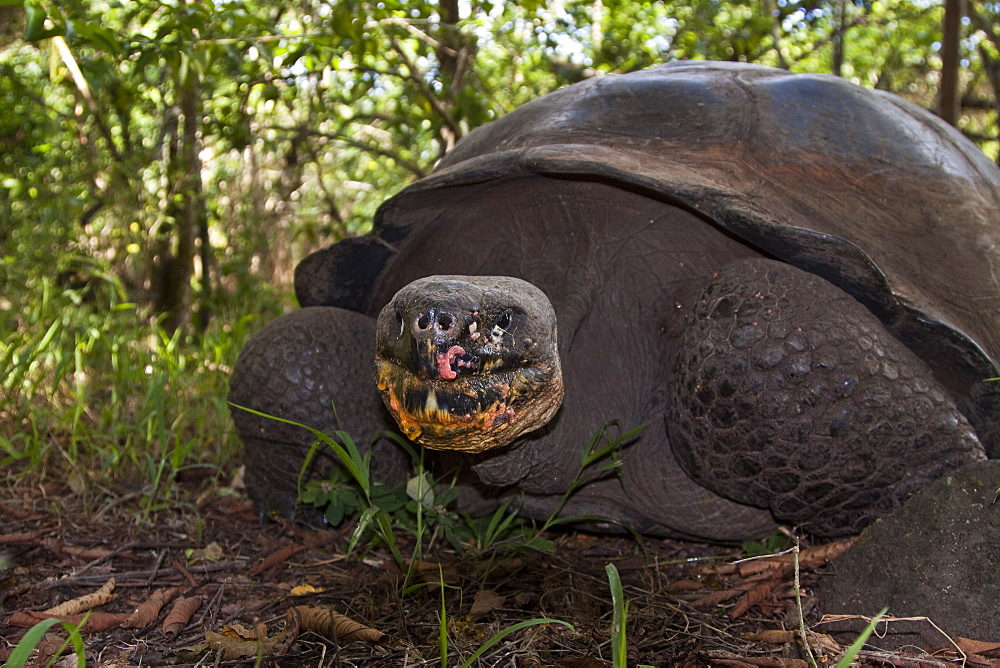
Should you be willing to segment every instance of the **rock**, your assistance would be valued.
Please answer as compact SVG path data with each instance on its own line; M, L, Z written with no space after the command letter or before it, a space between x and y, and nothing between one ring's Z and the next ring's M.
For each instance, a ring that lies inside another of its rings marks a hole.
M1000 487L1000 461L992 460L971 464L939 479L920 490L904 505L867 528L853 547L835 562L836 572L821 582L819 592L824 613L875 615L885 606L896 617L926 616L952 637L959 636L991 641L1000 640L1000 504L997 491Z

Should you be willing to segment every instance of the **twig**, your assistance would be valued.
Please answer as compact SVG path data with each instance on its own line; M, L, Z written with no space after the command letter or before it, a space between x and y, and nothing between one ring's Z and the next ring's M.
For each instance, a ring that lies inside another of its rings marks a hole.
M445 124L453 133L457 141L462 135L462 130L441 101L426 84L423 71L418 68L407 55L394 37L390 37L393 48L399 55L411 73L410 79L418 88Z
M91 92L89 85L76 60L63 37L55 34L51 39L61 59L69 72L76 88L94 119L101 133L108 143L110 151L116 162L122 162L122 157L119 153L113 137L100 114L99 110Z
M800 635L804 650L812 667L817 668L817 664L811 649L807 638L801 599L799 552L799 539L796 535L793 549L794 557L794 587Z
M157 571L151 570L115 573L116 581L116 587L145 587L151 585L146 580ZM107 580L107 575L96 575L92 576L68 576L49 582L43 583L44 588L49 589L85 584L102 583ZM205 573L223 571L231 569L245 569L247 565L247 560L222 562L200 566L194 570L198 573ZM183 577L183 574L172 569L159 569L160 574L164 576L173 575Z

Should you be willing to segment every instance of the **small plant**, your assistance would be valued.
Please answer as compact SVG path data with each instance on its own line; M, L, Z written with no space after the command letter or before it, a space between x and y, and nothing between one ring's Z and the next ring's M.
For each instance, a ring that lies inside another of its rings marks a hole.
M303 428L310 432L316 439L308 451L300 471L298 482L299 498L303 496L306 488L305 473L320 447L325 446L332 450L361 493L361 511L356 528L349 542L348 551L353 551L359 540L370 527L375 529L376 533L390 551L397 564L404 568L405 562L399 550L393 531L392 519L386 510L375 504L375 486L370 477L370 453L362 454L349 434L339 430L328 435L304 424L270 415L235 404L229 405L261 417Z
M525 546L537 539L537 531L527 522L518 516L510 501L501 504L491 515L475 518L463 513L466 529L471 534L468 542L473 545L476 551L481 555L507 545Z
M742 543L742 549L747 558L774 555L782 552L788 549L792 543L792 538L780 529L775 531L763 541L746 541Z
M606 438L606 433L612 426L620 431L620 424L616 421L612 421L598 430L582 453L575 476L551 514L539 530L541 532L560 524L588 521L608 521L608 518L593 516L559 516L569 499L585 485L608 475L621 476L621 465L620 452L623 447L638 436L643 427L637 426L613 438Z
M626 623L629 601L625 598L619 574L615 565L609 563L606 567L612 599L613 610L612 625L610 636L612 649L612 668L627 668L627 650ZM641 663L637 668L652 668Z
M52 618L41 621L30 628L21 639L5 663L3 664L4 668L19 668L28 664L32 654L50 628L58 624L62 625L68 633L68 637L64 644L54 656L58 657L67 645L72 644L77 660L77 665L81 668L85 665L85 652L84 643L79 629L87 621L85 616L79 626Z
M627 652L625 626L628 607L628 602L624 597L623 590L618 571L614 564L607 564L606 569L612 596L613 612L611 635L612 657L612 664L614 668L626 668L627 662Z
M837 662L836 668L849 668L869 637L874 631L876 627L888 610L887 608L883 608L875 617L873 617L867 626Z
M328 435L302 424L269 415L233 404L238 408L263 417L298 426L308 430L316 437L300 469L299 500L318 509L323 507L326 520L336 526L353 513L361 512L348 549L353 549L366 530L372 526L402 567L402 559L395 547L392 528L405 530L416 538L415 559L419 557L430 528L428 544L440 536L461 552L472 547L480 554L505 546L550 551L553 544L540 536L548 529L561 524L584 521L607 521L607 518L592 516L559 516L569 499L586 484L607 475L620 475L620 449L640 433L641 426L609 438L606 432L619 424L613 421L597 431L582 453L574 478L545 522L539 527L518 517L516 503L508 501L487 516L477 519L450 509L457 496L453 483L434 479L424 465L424 450L414 446L398 434L391 432L385 434L410 456L416 472L404 486L391 487L370 479L368 454L361 454L350 435L340 430ZM322 446L329 447L344 468L334 467L326 480L304 480L309 464Z
M347 472L342 468L336 467L331 470L328 478L321 480L311 480L306 482L299 496L300 502L318 509L323 509L325 521L332 526L339 526L345 518L357 512L361 506L362 502L357 486L350 481Z

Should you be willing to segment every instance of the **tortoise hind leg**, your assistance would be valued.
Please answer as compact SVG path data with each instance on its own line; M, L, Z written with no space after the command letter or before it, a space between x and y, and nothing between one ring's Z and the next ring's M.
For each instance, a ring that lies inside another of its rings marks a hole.
M365 448L377 435L392 427L372 380L375 336L374 319L352 311L328 307L303 308L274 320L254 335L241 352L230 380L229 402L309 426L325 433L341 429L351 435L360 448ZM246 486L260 513L279 512L289 517L295 507L298 475L307 453L315 439L306 429L261 417L234 407L230 412L243 445ZM395 483L405 479L407 460L395 445L382 438L372 446L372 470L374 478ZM305 479L325 476L334 462L332 452L320 445Z
M916 488L952 468L985 457L974 430L924 363L888 332L865 307L828 281L787 264L761 259L735 261L714 276L692 312L680 347L668 424L672 445L683 466L694 479L721 495L743 503L771 509L777 519L794 523L818 535L854 534L877 515L902 502Z

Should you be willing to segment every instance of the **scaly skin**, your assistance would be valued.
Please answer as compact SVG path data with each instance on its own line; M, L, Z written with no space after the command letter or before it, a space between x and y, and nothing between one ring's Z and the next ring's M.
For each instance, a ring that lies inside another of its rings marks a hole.
M885 330L881 323L861 304L825 280L791 266L769 260L755 259L732 263L713 277L696 305L681 344L668 431L683 466L694 479L723 496L758 507L769 507L777 518L827 536L859 532L873 517L902 503L915 489L964 463L986 459L973 428L924 363Z

